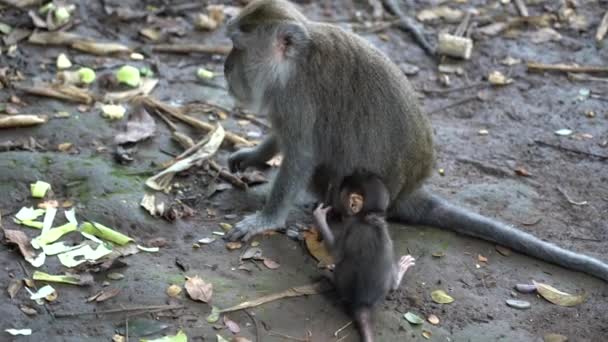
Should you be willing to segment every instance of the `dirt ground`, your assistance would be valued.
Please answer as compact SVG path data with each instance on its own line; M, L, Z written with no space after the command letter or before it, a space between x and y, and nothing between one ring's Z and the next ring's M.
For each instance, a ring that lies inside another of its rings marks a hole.
M140 242L162 236L168 243L157 253L140 253L124 258L123 279L108 281L107 272L95 273L95 285L83 287L53 283L59 297L45 308L34 303L23 289L11 300L6 290L0 291L0 341L111 341L113 334L123 334L128 319L130 341L173 334L182 328L192 341L215 341L218 334L229 339L235 336L221 322L210 324L205 320L212 306L188 299L183 293L175 300L164 293L170 284L183 285L186 276L199 276L214 285L212 305L223 307L318 280L319 271L303 242L281 234L256 237L265 256L281 264L276 271L245 261L246 270L239 269L242 250L228 251L221 240L193 249L193 243L221 229L219 223L234 223L261 206L259 199L209 176L206 167L194 168L177 177L178 186L167 196L168 202L177 198L194 209L194 216L170 222L149 216L139 205L145 189L146 172L182 152L161 120L153 137L137 144L132 163L118 163L114 138L127 120L110 121L102 117L98 108L23 93L9 84L0 90L0 109L13 108L19 113L72 113L69 118L51 118L48 123L30 128L0 129L0 210L3 228L20 230L32 237L40 232L15 224L10 216L23 207L37 204L29 195L29 184L39 179L51 183L56 197L74 201L78 219L91 219L122 232ZM480 213L513 224L550 242L608 261L608 84L605 80L577 81L560 72L535 73L527 70L526 61L608 66L608 38L596 44L594 36L608 1L578 1L575 13L587 19L588 30L575 29L562 21L552 26L562 39L546 41L534 40L540 28L528 24L491 37L472 29L475 45L472 58L464 62L449 60L463 69L462 75L448 74L449 86L437 69L438 61L425 54L410 36L397 28L360 33L406 69L416 66L419 70L409 77L434 125L437 171L428 182L429 188L452 201ZM608 330L608 285L603 281L514 253L506 257L498 253L493 244L428 227L391 226L397 254L411 253L418 260L404 283L376 312L375 325L379 341L426 341L421 332L431 331L430 341L541 341L547 333L566 335L569 341L604 341ZM223 56L204 54L170 54L153 52L138 30L157 24L166 31L165 43L185 42L229 44L221 27L209 33L192 28L193 16L206 6L172 12L170 8L194 2L177 1L163 13L124 20L106 14L100 4L146 14L146 5L163 6L162 1L81 1L73 15L78 19L69 30L85 36L137 46L147 59L132 62L127 56L96 56L60 46L39 46L20 40L13 51L4 41L0 46L0 68L9 74L19 71L24 77L21 85L54 79L56 57L66 52L75 65L93 67L99 75L113 72L125 63L152 68L160 82L151 96L175 106L203 100L233 109L222 75L204 82L196 78L197 68L204 67L221 75ZM248 310L254 317L262 341L304 341L310 332L310 341L357 341L352 325L335 338L334 333L350 320L331 293L284 299ZM360 26L357 18L371 19L367 1L301 1L304 12L315 20L333 22L349 30ZM405 1L402 7L410 16L443 3L457 9L484 9L473 21L478 27L519 15L512 3L473 0L469 1ZM543 282L570 293L587 293L587 302L573 307L558 307L533 294L516 294L515 283ZM4 290L12 279L28 278L34 270L14 246L0 245L0 284ZM257 141L266 128L230 114L226 118L210 113L196 117L212 123L220 121L227 130ZM166 304L183 304L184 309L128 316L124 313L89 315L76 313ZM27 12L8 6L0 9L0 21L16 28L33 28ZM256 341L256 325L249 314L242 311L226 314L241 327L239 335ZM530 15L559 14L562 1L528 1ZM454 30L459 23L439 19L419 24L433 43L439 30ZM292 226L310 226L310 207L304 199L288 222ZM440 324L413 326L402 317L408 310L422 317L436 314ZM101 303L86 303L86 299L107 286L121 291L118 295ZM496 69L514 80L513 84L498 87L488 86L486 77ZM430 292L445 289L456 301L446 305L433 303ZM53 257L40 269L55 275L67 270ZM514 297L531 302L531 309L519 310L506 306L505 301ZM12 337L3 331L10 328L32 328L32 336ZM198 141L204 134L180 123L178 127ZM223 147L215 158L222 166L231 149ZM21 304L35 307L37 314L30 317L20 310ZM61 153L57 145L70 142L74 148ZM508 56L523 62L511 65L500 63ZM560 128L574 131L569 137L554 134ZM72 317L54 319L50 314L75 313ZM17 146L31 137L38 143ZM80 237L70 233L67 240L79 241ZM477 261L480 254L489 261Z

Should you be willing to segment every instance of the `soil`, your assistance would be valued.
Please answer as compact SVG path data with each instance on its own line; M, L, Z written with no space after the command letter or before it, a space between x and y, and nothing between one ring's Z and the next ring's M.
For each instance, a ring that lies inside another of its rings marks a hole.
M220 322L211 325L206 320L212 305L193 301L182 294L175 300L164 293L170 284L184 285L185 277L197 275L213 284L212 306L224 307L318 280L320 271L302 241L280 234L256 237L265 256L281 264L271 271L261 263L243 262L248 270L239 269L242 250L228 251L221 240L193 249L194 242L222 229L218 223L234 223L263 205L260 198L217 181L203 165L178 175L179 186L166 196L167 204L179 199L194 210L194 214L171 222L150 216L139 204L145 191L146 172L183 151L170 137L170 130L159 120L155 136L136 145L132 163L116 162L114 136L124 129L125 119L111 122L101 116L98 108L24 94L9 85L0 91L0 101L22 113L72 113L69 118L53 118L39 127L1 130L0 143L38 142L29 149L13 148L0 151L0 208L3 228L22 230L31 238L40 232L15 224L10 216L24 206L35 205L27 185L39 179L51 183L56 198L73 200L79 219L91 219L122 232L143 243L153 238L165 238L168 244L157 253L142 252L124 258L123 279L107 280L108 272L95 273L95 284L89 287L55 284L59 297L45 308L34 303L23 289L11 300L6 291L0 292L0 341L110 341L115 333L123 333L128 319L130 341L173 334L182 328L192 341L215 341L218 334L226 338L235 336ZM476 33L473 57L465 62L452 61L463 69L462 75L449 74L450 86L443 85L435 60L424 53L408 34L393 27L377 33L360 33L397 63L418 66L419 72L409 77L433 123L436 143L436 173L428 180L428 187L453 202L490 217L497 218L561 246L608 261L608 83L597 81L573 81L564 72L534 73L527 70L525 61L608 65L608 39L596 44L594 33L608 5L605 1L579 1L575 12L588 20L589 30L576 30L563 23L554 27L562 39L538 43L529 38L538 29L528 25L491 37ZM391 224L397 254L411 254L418 260L399 290L377 309L374 320L379 341L426 341L421 332L431 331L430 341L541 341L546 334L561 334L573 341L603 341L608 331L608 285L603 281L518 254L501 255L493 244L433 228ZM56 74L55 60L59 53L67 53L74 64L93 67L99 75L112 72L125 63L151 67L161 81L151 95L175 106L202 100L233 109L222 76L203 82L195 77L200 66L221 75L223 55L152 53L138 30L150 26L151 18L161 18L170 42L184 41L211 44L229 44L222 28L207 33L191 27L196 8L121 21L103 11L101 4L145 14L147 4L162 8L161 1L81 1L74 15L78 21L69 30L89 37L141 47L148 57L141 62L122 57L100 57L57 46L37 46L22 40L10 54L7 44L1 44L0 69L21 72L25 84L52 80ZM256 327L263 341L304 340L309 333L311 341L357 341L352 325L335 338L334 333L350 320L331 293L284 299L248 310L226 314L241 327L240 335L255 341ZM331 21L350 30L357 17L370 18L367 2L300 2L305 13L315 20ZM587 293L587 302L573 307L559 307L534 294L517 294L513 285L535 280L571 293ZM29 278L34 270L12 245L0 245L0 283L5 289L11 279ZM229 114L226 119L212 113L197 116L212 123L219 120L226 129L257 141L266 129ZM518 15L513 4L476 0L448 3L456 9L488 7L489 18ZM124 313L87 315L77 313L170 303L182 304L184 309L128 316ZM27 12L7 6L0 10L0 20L13 27L32 28ZM303 198L289 221L290 226L310 226L310 202ZM515 80L508 86L465 87L483 81L495 69ZM437 20L420 24L432 42L440 30L453 30L458 24ZM559 12L559 2L536 1L528 6L531 15ZM412 326L402 316L408 310L422 317L437 314L441 323ZM100 303L87 303L85 299L107 287L120 289L119 295ZM408 1L403 10L410 16L441 1ZM450 304L435 304L429 294L436 289L443 289L456 300ZM51 256L41 270L55 275L67 271ZM505 300L516 298L532 303L527 311L506 307ZM9 328L32 328L32 336L12 337L3 331ZM181 124L179 128L197 140L205 135ZM222 148L215 159L223 165L232 148ZM36 308L37 316L28 316L19 309L22 304ZM499 63L509 56L524 62L510 66ZM68 142L74 146L69 152L59 152L57 145ZM49 313L76 313L73 317L53 319ZM560 137L553 132L566 128L575 133ZM525 169L527 177L515 172Z

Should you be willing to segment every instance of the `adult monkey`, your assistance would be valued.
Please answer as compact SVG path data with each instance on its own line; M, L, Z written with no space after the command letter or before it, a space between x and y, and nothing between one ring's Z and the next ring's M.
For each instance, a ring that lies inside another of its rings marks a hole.
M428 119L421 111L408 80L394 63L363 39L334 26L310 21L286 0L254 0L226 27L234 47L225 62L225 74L231 94L244 105L257 112L267 114L272 124L272 131L259 146L236 151L228 160L232 171L262 164L281 151L284 158L264 208L258 213L245 217L226 237L231 240L248 239L259 232L283 226L292 203L298 192L309 186L321 200L333 180L339 180L360 168L379 175L390 191L389 218L406 223L436 226L501 244L528 255L597 277L608 281L608 265L599 260L563 249L507 225L455 206L425 191L421 185L431 172L433 160L432 130Z

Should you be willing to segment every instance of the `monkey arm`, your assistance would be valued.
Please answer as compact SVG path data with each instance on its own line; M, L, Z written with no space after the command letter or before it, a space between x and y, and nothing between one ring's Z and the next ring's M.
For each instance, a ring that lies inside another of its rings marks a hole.
M255 158L257 162L264 163L272 158L279 152L278 143L275 134L269 134L255 149L255 154L256 152Z
M321 209L320 206L315 212L314 219L315 217L315 222L319 230L328 249L328 250L333 251L335 241L335 237L333 233L328 225L326 217L326 211L316 212Z

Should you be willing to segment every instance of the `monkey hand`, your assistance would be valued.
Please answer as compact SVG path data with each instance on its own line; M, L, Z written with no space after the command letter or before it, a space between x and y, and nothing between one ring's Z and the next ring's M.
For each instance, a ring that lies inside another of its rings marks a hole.
M244 148L235 152L229 156L228 161L228 165L231 172L243 171L251 166L256 166L262 163L258 160L258 156L257 152L255 148Z
M328 207L323 208L324 204L320 203L313 213L314 217L317 221L318 222L326 222L327 213L331 210L331 206L326 206Z
M235 225L233 229L229 230L226 236L226 240L235 241L239 240L246 241L250 240L255 235L267 231L283 227L285 222L282 220L264 216L260 213L255 213L257 214L248 215L242 220Z

